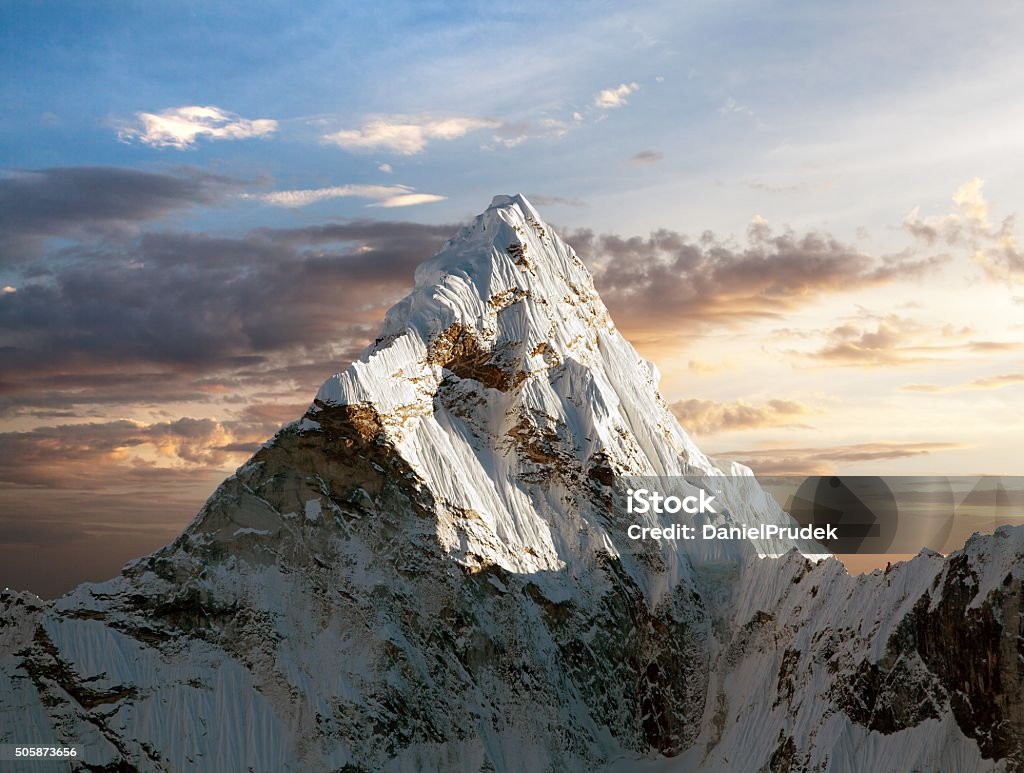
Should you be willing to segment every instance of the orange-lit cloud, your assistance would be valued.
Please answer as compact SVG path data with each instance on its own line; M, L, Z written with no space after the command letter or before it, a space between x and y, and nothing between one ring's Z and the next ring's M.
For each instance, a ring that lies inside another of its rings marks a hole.
M958 327L950 324L930 325L893 313L878 315L864 313L824 332L826 341L822 347L810 352L790 352L832 366L881 368L937 362L969 353L988 353L1013 351L1024 348L1024 342L979 340L970 337L976 332L969 326Z
M948 393L972 390L992 390L1010 386L1024 384L1024 373L1010 373L995 376L979 378L966 383L946 386L942 385L922 383L902 385L901 390L911 392L936 393Z
M6 460L0 474L0 483L9 486L43 486L55 488L103 486L130 467L136 472L150 470L160 474L163 469L179 469L183 467L217 467L226 463L231 452L225 449L240 438L219 420L185 418L167 422L146 424L138 421L120 420L41 427L25 432L0 432L0 455Z
M828 447L776 447L727 451L716 454L719 458L736 460L752 468L755 473L767 475L825 475L835 473L837 464L863 462L884 461L919 456L944 451L966 448L966 444L955 442L875 442Z
M1001 280L1021 276L1024 272L1024 250L1018 242L1016 234L1016 217L1012 214L1005 216L998 226L993 226L990 220L990 206L982 191L984 183L980 178L973 178L958 189L952 198L954 211L944 215L922 217L917 206L905 217L903 225L908 232L930 245L942 242L951 246L966 246L970 251L971 258L979 264L990 277Z
M697 435L707 435L730 431L797 425L797 419L816 412L807 405L793 400L773 399L761 404L755 405L742 400L729 403L698 399L688 399L675 402L670 405L672 411L686 430Z

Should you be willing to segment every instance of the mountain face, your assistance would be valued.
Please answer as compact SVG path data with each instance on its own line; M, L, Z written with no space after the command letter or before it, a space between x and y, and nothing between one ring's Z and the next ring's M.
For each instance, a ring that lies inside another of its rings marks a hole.
M522 197L501 197L417 270L414 291L388 313L380 338L347 370L326 380L304 417L282 429L217 489L185 532L169 546L128 565L117 579L83 586L53 603L6 590L0 597L0 742L76 744L82 769L167 771L444 770L470 771L575 770L1024 770L1024 632L1020 610L1024 528L976 538L949 558L927 553L884 572L852 578L816 545L775 540L685 545L631 542L625 518L611 501L625 475L721 479L717 524L792 523L744 467L716 465L696 448L657 394L658 373L616 331L583 263Z

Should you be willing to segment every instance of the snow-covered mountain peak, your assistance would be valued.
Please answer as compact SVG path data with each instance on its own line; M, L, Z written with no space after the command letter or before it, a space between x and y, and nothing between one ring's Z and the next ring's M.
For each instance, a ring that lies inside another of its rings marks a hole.
M552 570L602 551L617 554L624 539L609 526L611 486L619 476L720 477L725 474L700 451L672 415L657 389L658 373L617 331L584 263L522 196L501 196L416 270L414 290L388 312L381 336L351 368L326 380L307 419L330 407L353 406L372 411L382 435L452 516L438 521L443 540L457 555L480 555L513 571ZM722 517L737 523L792 522L750 479L741 492L723 492L720 500L733 501ZM712 553L783 553L795 543L701 546ZM729 474L750 476L749 470L733 465ZM670 565L678 561L675 549L665 548Z
M506 332L532 351L541 344L570 346L579 336L579 323L611 327L610 319L596 292L588 270L572 249L548 226L524 196L496 196L490 207L452 237L437 255L423 263L416 271L414 292L390 311L383 330L383 339L414 327L425 339L457 323L492 341ZM544 306L544 313L503 313L520 303L534 312Z

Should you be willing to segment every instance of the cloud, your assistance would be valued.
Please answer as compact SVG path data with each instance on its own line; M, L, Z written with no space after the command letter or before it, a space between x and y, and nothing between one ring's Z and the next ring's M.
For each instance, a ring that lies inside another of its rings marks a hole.
M411 287L415 266L434 253L459 226L454 224L425 225L407 222L357 220L287 229L264 228L239 236L221 237L198 233L150 233L101 246L64 247L42 277L20 284L18 292L0 296L0 414L59 411L78 406L216 399L254 383L285 383L308 391L355 356L377 333L385 310Z
M64 167L10 173L0 176L0 264L19 262L38 255L44 241L51 237L122 237L134 233L140 223L158 220L176 211L199 205L215 204L251 183L211 174L188 166L171 173L158 173L111 167Z
M750 107L737 101L730 96L723 105L719 109L719 113L723 115L743 115L751 117L755 117L754 112Z
M388 151L403 155L414 155L422 152L431 140L449 141L458 139L473 131L500 127L501 123L492 119L466 116L455 116L440 118L425 116L385 116L370 119L358 129L347 129L324 135L322 140L348 150L367 151Z
M408 206L445 200L445 196L435 194L415 193L413 188L402 185L385 186L375 185L344 185L313 189L288 190L261 194L243 194L244 198L256 199L272 205L294 208L303 207L321 201L334 198L352 197L373 199L376 203L372 205L387 208Z
M573 113L571 119L564 120L550 117L540 117L529 120L516 120L504 121L496 124L490 142L481 145L481 150L492 151L500 148L509 149L518 147L531 140L560 140L582 125L584 119L581 113Z
M999 280L1024 276L1024 249L1017 241L1015 215L1007 215L996 228L990 223L990 207L983 194L984 181L976 177L961 186L952 197L954 211L946 215L922 217L918 206L911 210L904 219L902 227L916 238L931 246L937 243L968 248L972 259L992 278Z
M605 89L599 92L594 99L594 105L599 108L604 109L611 109L618 108L627 104L627 96L639 89L639 85L635 82L628 83L630 84L623 83L616 87Z
M815 232L799 235L789 230L777 234L763 219L755 219L748 228L746 244L741 246L705 231L697 240L664 228L645 237L604 234L599 236L587 229L568 234L568 240L591 266L597 286L614 317L628 334L644 337L709 325L778 317L827 294L843 292L919 278L937 269L947 259L939 257L919 259L903 254L875 258L826 234Z
M537 206L546 207L559 205L577 208L587 207L587 203L577 197L553 196L548 196L540 194L528 194L528 199Z
M417 205L445 200L445 196L433 194L413 193L397 194L371 206L386 208L393 208Z
M825 332L826 344L813 352L797 353L836 365L863 367L887 367L916 364L948 357L961 357L965 354L1009 351L1024 348L1020 342L974 340L970 338L974 331L969 327L924 325L911 319L890 313L882 316L865 313L862 319L851 319Z
M990 377L980 378L975 380L970 384L971 388L980 389L992 389L1001 388L1005 386L1015 385L1024 383L1024 373L1014 373Z
M798 426L794 420L815 412L808 406L797 401L773 399L759 405L754 405L742 400L730 403L699 399L687 399L671 403L670 408L685 429L695 435L709 435L723 432L754 429L767 427Z
M393 172L393 168L391 164L383 163L378 166L378 171L386 174L390 174Z
M830 330L827 334L828 343L814 354L816 358L846 365L885 367L899 363L918 362L922 359L920 350L910 345L911 336L920 331L920 326L912 321L891 313L874 324L874 329L862 327L859 323L851 321Z
M750 180L744 180L742 183L751 189L771 193L788 193L804 191L809 187L807 183L798 183L787 185L773 185L758 179L752 179Z
M212 419L181 418L173 421L149 424L125 420L41 427L25 432L0 432L0 453L6 460L0 472L0 484L55 487L87 487L98 478L109 476L109 471L100 469L111 464L134 466L152 464L152 459L161 459L173 465L195 467L223 464L228 454L222 449L235 438L222 423ZM149 461L143 453L148 451Z
M934 384L925 384L919 383L902 385L901 390L910 392L933 393L948 393L972 390L992 390L1010 386L1024 384L1024 373L1010 373L995 376L979 378L967 383L946 386Z
M154 147L171 147L181 150L193 147L200 136L213 140L234 140L268 136L276 132L278 125L277 121L270 119L249 120L214 106L183 106L176 108L170 108L158 113L139 112L135 114L137 124L121 126L118 130L118 138L125 142L136 141Z
M752 468L757 475L828 475L836 472L836 465L858 463L887 461L925 455L938 452L968 448L965 444L953 442L875 442L827 447L782 447L728 451L715 454L715 458L734 460Z
M664 157L662 153L651 150L643 150L633 155L630 159L631 162L639 164L653 164L663 160Z

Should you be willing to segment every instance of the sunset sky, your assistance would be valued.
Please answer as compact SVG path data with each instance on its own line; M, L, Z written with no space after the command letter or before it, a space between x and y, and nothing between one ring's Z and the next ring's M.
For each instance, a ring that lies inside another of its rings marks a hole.
M0 583L55 594L75 579L99 579L177 535L219 481L280 425L300 415L323 379L342 368L373 338L386 308L410 289L414 267L498 193L523 192L585 259L622 333L662 370L662 394L708 454L745 461L760 472L953 475L1024 474L1024 237L1014 219L1024 197L1024 17L1014 2L972 4L757 2L623 3L277 3L9 3L0 8L0 91Z

